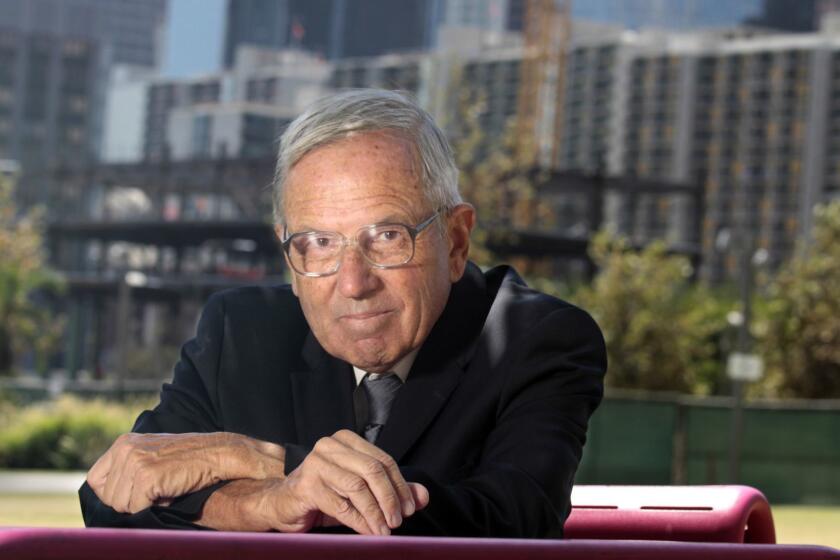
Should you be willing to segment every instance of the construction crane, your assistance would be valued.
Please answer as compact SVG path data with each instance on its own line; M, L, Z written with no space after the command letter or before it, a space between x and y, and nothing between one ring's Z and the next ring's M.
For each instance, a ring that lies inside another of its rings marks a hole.
M541 150L548 141L550 149L546 163L556 166L562 134L566 59L571 36L571 10L572 0L524 0L523 36L524 49L518 95L517 118L519 139L533 138Z

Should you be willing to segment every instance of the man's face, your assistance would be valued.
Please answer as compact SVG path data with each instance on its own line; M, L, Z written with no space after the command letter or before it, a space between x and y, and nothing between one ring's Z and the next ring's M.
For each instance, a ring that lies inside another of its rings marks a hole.
M408 264L389 269L372 268L355 245L344 250L339 271L332 275L314 278L292 274L293 288L313 333L327 352L367 371L387 371L402 357L422 344L444 308L452 283L462 277L475 215L470 205L462 205L440 217L448 236L434 223L417 236L414 257ZM351 239L362 226L384 222L416 225L438 211L425 202L416 155L411 144L393 133L368 131L313 150L297 162L290 171L285 186L285 215L288 234L305 231L336 231Z

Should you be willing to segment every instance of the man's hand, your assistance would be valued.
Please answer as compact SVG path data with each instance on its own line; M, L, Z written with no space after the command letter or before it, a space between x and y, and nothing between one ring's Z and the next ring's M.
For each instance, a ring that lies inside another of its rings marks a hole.
M232 433L220 432L216 433L170 434L122 434L87 473L87 482L102 502L121 513L136 513L156 503L165 503L176 497L205 488L219 481L243 478L260 479L271 477L283 477L285 452L281 446Z
M301 464L283 480L275 479L260 481L236 481L215 492L205 505L199 524L223 530L276 530L284 532L305 532L314 527L343 524L362 534L386 535L401 524L404 518L425 507L429 501L428 489L419 484L405 482L393 458L351 431L342 430L330 437L322 438Z

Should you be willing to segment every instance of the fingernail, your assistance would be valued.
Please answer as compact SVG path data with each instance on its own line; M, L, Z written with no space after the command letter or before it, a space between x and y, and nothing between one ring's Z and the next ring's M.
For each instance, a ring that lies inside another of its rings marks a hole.
M390 525L395 528L401 525L402 521L402 516L398 513L390 516Z
M415 504L413 500L408 500L403 503L404 515L407 516L411 516L415 511Z
M390 529L387 525L384 525L380 526L380 533L381 535L386 536L390 535Z

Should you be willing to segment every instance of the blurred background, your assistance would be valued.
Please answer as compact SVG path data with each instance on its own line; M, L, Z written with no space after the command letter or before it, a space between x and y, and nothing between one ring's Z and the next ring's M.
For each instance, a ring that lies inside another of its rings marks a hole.
M483 266L512 261L533 285L591 310L606 335L610 362L607 398L594 419L577 483L672 484L746 483L756 486L771 498L783 540L838 545L840 525L840 399L840 0L0 0L0 469L0 524L81 524L73 492L94 460L156 397L211 292L242 284L275 284L288 277L271 225L271 185L277 136L310 101L342 88L377 87L406 91L441 123L457 152L463 195L480 210L474 259Z

